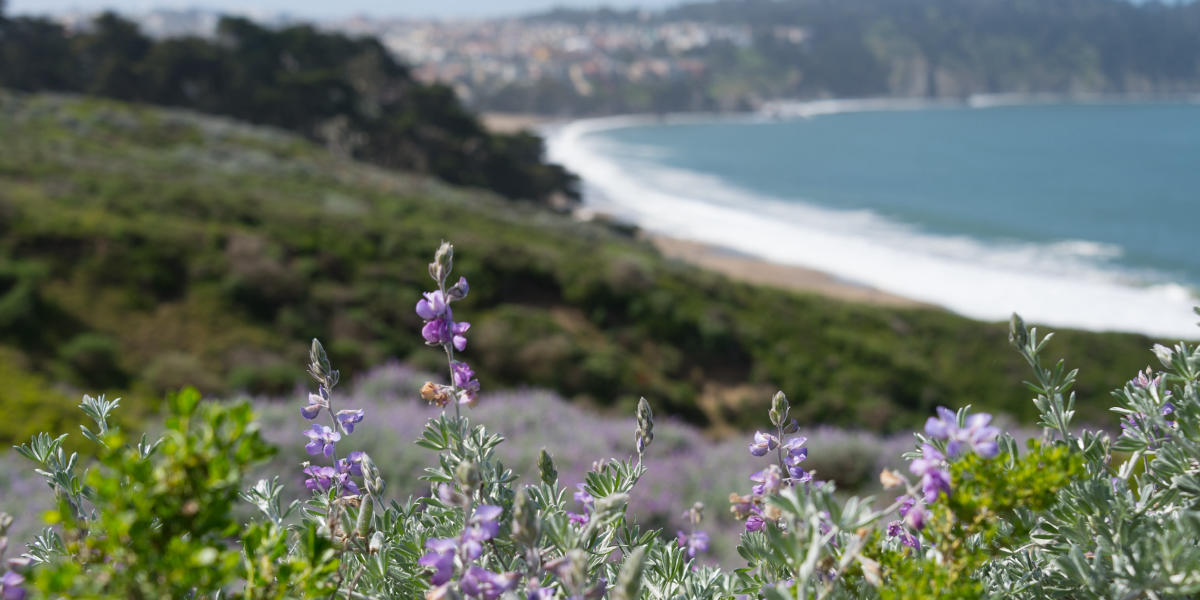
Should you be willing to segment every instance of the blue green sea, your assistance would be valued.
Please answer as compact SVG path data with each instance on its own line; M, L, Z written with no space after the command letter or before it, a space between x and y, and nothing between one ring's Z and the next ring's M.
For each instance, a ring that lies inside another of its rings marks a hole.
M582 121L565 126L550 137L551 156L583 176L586 208L628 220L650 231L703 242L774 261L820 269L847 280L932 303L971 317L999 321L1015 310L1034 321L1060 327L1146 332L1154 335L1200 338L1191 307L1200 303L1200 235L1200 104L1140 103L921 108L916 110L824 110L808 118L723 117L676 119L631 118Z

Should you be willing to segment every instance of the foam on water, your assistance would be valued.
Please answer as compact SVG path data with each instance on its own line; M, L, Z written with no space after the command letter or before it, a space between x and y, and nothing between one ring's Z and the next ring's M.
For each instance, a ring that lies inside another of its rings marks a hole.
M818 269L853 282L944 307L960 314L983 320L1004 320L1015 310L1032 323L1093 330L1133 331L1157 336L1194 339L1200 337L1192 307L1200 302L1191 289L1149 273L1133 273L1112 263L1123 252L1119 246L1087 240L1069 240L1052 243L988 243L970 237L929 234L865 210L846 211L825 208L789 199L771 198L732 186L716 176L654 164L654 149L630 147L590 134L609 129L663 122L655 118L630 117L577 121L548 132L548 156L583 177L586 208L626 219L650 231L716 245L775 262ZM880 110L889 106L825 103L812 106L805 116L849 110ZM697 116L672 122L710 121L713 117ZM919 108L906 102L893 108Z

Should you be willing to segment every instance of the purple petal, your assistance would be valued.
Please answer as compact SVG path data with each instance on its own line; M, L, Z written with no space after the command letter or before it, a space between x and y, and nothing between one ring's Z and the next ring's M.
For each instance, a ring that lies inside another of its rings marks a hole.
M996 442L984 442L975 446L975 451L981 458L994 458L999 452L998 446Z
M437 315L428 301L423 299L416 304L415 311L421 318L427 321L435 319Z
M481 505L474 510L473 518L480 521L494 521L502 514L503 510L500 506L490 505Z
M927 436L936 439L945 439L948 435L948 428L946 423L939 419L933 417L929 417L926 422L924 430Z

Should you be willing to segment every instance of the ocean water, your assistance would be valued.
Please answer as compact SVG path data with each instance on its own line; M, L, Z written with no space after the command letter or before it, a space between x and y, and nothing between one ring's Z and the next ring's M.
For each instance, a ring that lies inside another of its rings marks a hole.
M624 218L652 231L710 243L778 262L822 269L844 279L936 304L972 318L1002 320L1015 310L1033 322L1059 327L1141 332L1171 338L1200 339L1192 307L1200 303L1200 104L1098 104L925 108L914 110L863 110L824 103L811 118L696 118L666 122L639 118L579 121L550 134L549 154L585 178L585 207Z

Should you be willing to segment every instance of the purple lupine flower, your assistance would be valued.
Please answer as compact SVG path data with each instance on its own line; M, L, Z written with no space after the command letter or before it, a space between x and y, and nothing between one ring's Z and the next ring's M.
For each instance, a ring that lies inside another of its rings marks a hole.
M779 492L782 484L781 474L777 465L772 464L766 468L750 476L750 480L756 483L752 488L752 493L757 496L773 495Z
M910 527L918 531L922 530L927 516L927 511L923 505L916 504L909 508L904 518L905 523Z
M922 447L922 457L914 460L910 465L910 471L922 478L922 488L924 492L926 502L931 503L937 500L939 492L943 491L949 496L950 490L949 472L943 466L945 459L944 455L931 445L925 443Z
M27 592L24 587L25 578L20 574L10 570L6 572L0 579L0 597L4 600L25 600Z
M981 457L990 459L996 456L999 451L998 445L995 441L1001 431L996 427L988 425L993 417L986 413L978 413L970 416L966 419L966 427L958 431L959 437L953 443L960 441L970 447L972 451ZM950 444L946 449L950 452Z
M812 481L812 475L800 466L800 463L806 459L808 455L808 450L804 445L807 440L804 436L798 436L790 439L782 445L785 451L784 461L789 476L793 481L802 483Z
M448 304L445 299L440 290L435 291L424 293L422 298L417 304L415 309L418 316L427 321L433 321L448 314Z
M302 416L307 419L310 420L316 419L322 408L327 407L327 401L320 395L310 393L308 397L308 405L301 409Z
M584 483L577 483L577 490L573 495L574 500L583 505L589 513L594 507L594 498L590 493L586 491Z
M447 319L440 317L439 318L426 322L422 329L422 334L428 345L442 345L450 339Z
M419 566L435 569L430 582L437 587L449 581L453 571L455 554L457 545L455 540L451 538L431 538L426 541L425 546L428 552L417 560Z
M567 512L570 522L580 526L587 524L590 519L590 514L594 507L594 498L585 488L583 482L576 485L577 491L572 494L575 501L583 505L583 512L579 513Z
M895 537L901 534L903 530L902 521L896 520L888 523L886 531L888 537Z
M354 432L354 426L362 421L364 417L364 411L361 409L356 409L352 410L344 410L338 411L336 418L343 428L348 434Z
M305 487L311 491L326 492L334 486L338 486L342 495L358 495L360 490L355 482L349 478L349 473L338 468L327 466L309 466L302 471L310 477L305 482Z
M791 438L782 445L785 451L785 463L789 466L795 466L807 458L808 450L804 445L807 441L806 437L800 436Z
M466 571L460 583L461 589L467 596L484 600L496 600L501 594L512 589L517 581L516 573L507 573L499 574L488 571L478 566L472 565Z
M502 507L491 505L479 505L467 523L467 528L463 535L464 539L474 540L482 542L494 538L500 530L498 520L503 511Z
M777 437L769 433L764 433L758 430L754 435L754 441L749 446L749 450L751 454L757 457L763 456L768 452L775 449L778 445L779 441Z
M755 514L747 518L745 525L746 531L751 532L761 531L765 526L765 521L762 516Z
M465 350L467 343L466 333L471 325L467 322L455 322L448 316L443 316L426 323L422 330L422 334L428 344L436 346L452 343L455 349L461 351Z
M686 534L682 531L677 531L677 543L681 548L685 548L689 558L695 558L697 554L708 552L710 537L705 531L695 531L690 534Z
M451 364L451 369L454 385L459 388L460 398L460 403L465 404L473 404L480 389L480 385L479 381L475 379L475 374L473 370L467 363L459 361L453 361Z
M303 433L311 440L305 447L309 455L315 456L319 454L323 454L327 457L332 457L335 449L335 443L341 439L341 434L327 426L314 424L311 429Z
M460 300L465 298L469 292L470 287L465 277L460 277L459 281L446 292L450 300Z
M936 410L938 417L928 417L925 427L926 435L934 439L949 439L958 429L957 422L957 418L954 412L945 407L939 406Z
M1135 387L1144 388L1156 387L1162 382L1162 375L1153 376L1153 371L1149 366L1143 371L1139 371L1136 377L1132 379L1129 383Z
M920 542L918 538L914 535L907 533L903 533L900 538L901 544L912 548L915 550L920 550Z
M947 440L946 453L951 458L958 457L966 446L983 458L992 458L998 454L998 446L994 439L1000 434L999 429L989 425L992 415L985 413L977 413L966 418L965 427L959 427L956 414L947 408L939 406L936 410L939 416L928 418L925 427L926 435L934 439Z
M337 472L357 477L361 477L363 475L361 466L366 454L360 451L353 451L345 458L337 460Z
M324 492L330 489L333 485L334 480L338 477L338 471L333 467L316 465L304 468L303 472L310 477L305 482L305 487L312 491Z
M458 351L464 351L467 344L467 338L464 336L471 325L467 322L450 322L450 334L453 345Z
M904 518L909 510L914 506L916 502L915 498L906 495L899 498L900 504L898 508L898 512L901 518Z

